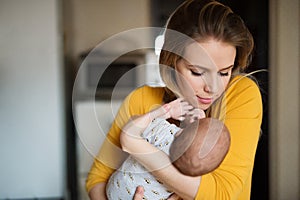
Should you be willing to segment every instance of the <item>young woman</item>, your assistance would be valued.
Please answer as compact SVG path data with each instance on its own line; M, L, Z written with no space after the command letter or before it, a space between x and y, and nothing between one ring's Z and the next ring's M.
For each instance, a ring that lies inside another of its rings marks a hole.
M107 139L103 145L100 152L91 169L87 181L87 189L91 199L105 199L105 186L107 181L116 168L107 165L108 160L120 163L125 159L121 156L115 154L115 146L120 146L120 137L121 129L131 116L147 113L156 106L172 101L178 96L182 97L195 107L205 111L207 117L217 118L223 122L229 130L231 139L231 145L228 153L221 165L214 171L200 177L192 177L183 175L171 164L167 155L157 150L147 142L141 148L137 149L133 142L122 141L122 145L126 146L126 151L132 155L178 196L184 199L250 199L251 180L255 154L260 132L260 127L262 119L262 103L259 89L255 82L241 74L248 64L253 47L253 39L240 17L233 13L231 9L213 0L188 0L176 9L168 21L163 49L160 56L161 76L166 85L166 88L154 88L146 86L137 89L126 98L108 134ZM173 31L181 33L189 37L174 37ZM135 199L141 199L142 191L139 187ZM157 152L148 156L142 154L150 152Z

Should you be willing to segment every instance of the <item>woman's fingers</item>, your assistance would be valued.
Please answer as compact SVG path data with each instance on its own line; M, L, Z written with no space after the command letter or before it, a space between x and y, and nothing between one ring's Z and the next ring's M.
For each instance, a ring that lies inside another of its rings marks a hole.
M144 195L144 188L142 186L138 186L136 189L133 199L134 200L142 200ZM169 200L181 200L181 198L177 195L175 193L171 195L168 199Z
M179 196L174 193L167 199L170 200L181 200L181 198Z
M144 188L142 186L138 186L136 189L133 199L134 200L142 200L144 195Z
M138 186L135 191L133 198L133 200L142 200L144 196L144 190L143 186ZM181 198L177 195L175 193L171 195L168 199L169 200L182 200L182 198Z

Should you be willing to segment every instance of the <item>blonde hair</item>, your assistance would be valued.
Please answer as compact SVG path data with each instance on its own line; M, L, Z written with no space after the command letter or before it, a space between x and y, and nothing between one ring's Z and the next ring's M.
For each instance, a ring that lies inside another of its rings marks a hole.
M178 88L174 74L175 68L177 63L182 57L185 47L193 41L201 42L212 38L227 43L236 47L236 56L232 74L236 75L239 74L245 70L251 61L251 55L254 44L253 38L251 34L241 18L237 15L228 7L214 0L187 0L176 9L170 17L167 23L166 27L164 44L159 59L161 76L166 85L166 92L164 97L164 101L167 102L172 100L178 96L180 92ZM179 35L174 35L174 31L180 33L186 37Z

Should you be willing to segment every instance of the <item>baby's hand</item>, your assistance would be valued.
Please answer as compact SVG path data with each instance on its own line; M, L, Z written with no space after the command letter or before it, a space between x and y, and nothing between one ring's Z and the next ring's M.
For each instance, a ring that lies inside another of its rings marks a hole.
M193 123L195 121L206 117L205 112L202 110L198 108L195 108L191 110L186 114L188 115L190 120L188 121L191 123Z
M187 102L182 99L183 98L179 98L169 103L164 105L163 107L166 111L167 116L165 117L167 118L171 118L182 121L185 119L185 115L191 110L193 109L193 106L192 106Z

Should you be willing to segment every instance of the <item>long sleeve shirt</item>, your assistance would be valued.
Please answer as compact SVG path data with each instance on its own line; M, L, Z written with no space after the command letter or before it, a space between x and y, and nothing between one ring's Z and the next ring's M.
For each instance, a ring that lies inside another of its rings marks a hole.
M222 98L211 107L210 116L222 120L229 130L231 138L231 145L229 151L221 165L217 169L212 172L202 176L200 185L195 199L200 200L229 199L227 200L238 199L243 200L250 199L252 174L254 163L255 154L259 138L262 119L262 103L260 91L256 83L249 78L242 76L236 76L230 82ZM121 151L120 144L120 137L121 129L133 115L145 114L159 105L163 103L162 101L165 90L160 87L155 87L143 86L132 92L124 101L101 148L99 153L92 166L86 181L86 187L88 191L97 184L103 182L107 182L110 176L122 163L127 155Z

